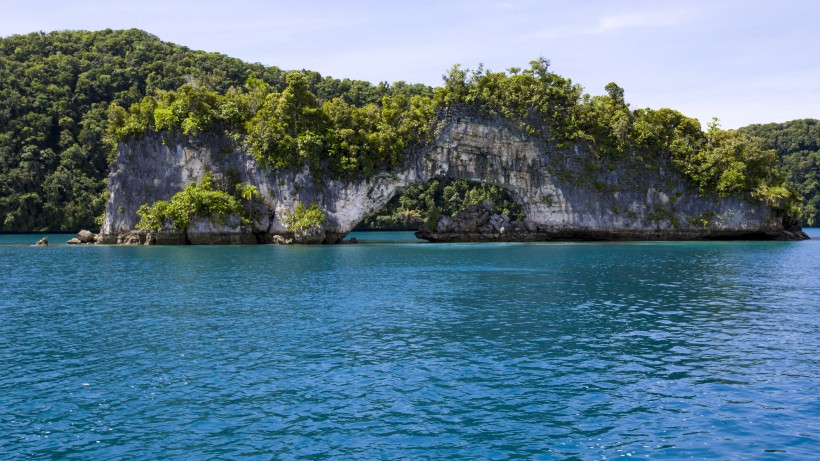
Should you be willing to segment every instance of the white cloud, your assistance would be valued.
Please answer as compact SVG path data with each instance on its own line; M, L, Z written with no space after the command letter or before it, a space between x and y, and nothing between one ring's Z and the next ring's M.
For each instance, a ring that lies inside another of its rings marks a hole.
M696 16L694 11L678 8L672 9L645 11L638 11L604 16L595 21L591 21L588 15L576 16L558 26L552 26L541 29L530 35L531 38L548 38L552 39L602 35L610 34L632 29L647 28L668 28L683 25L693 20ZM590 27L591 22L596 25Z
M603 34L624 29L652 27L652 28L676 26L688 21L692 16L690 12L682 10L656 10L658 11L638 12L604 17L599 20L598 25L594 28L586 30L586 33L593 34Z

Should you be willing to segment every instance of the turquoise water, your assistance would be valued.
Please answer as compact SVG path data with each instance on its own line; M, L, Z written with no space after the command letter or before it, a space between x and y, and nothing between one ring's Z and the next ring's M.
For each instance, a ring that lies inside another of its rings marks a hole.
M620 459L814 459L820 446L820 231L811 229L815 240L800 242L477 244L417 244L409 233L357 233L360 245L207 247L75 247L62 244L71 236L51 236L50 248L28 247L41 236L0 236L0 459Z

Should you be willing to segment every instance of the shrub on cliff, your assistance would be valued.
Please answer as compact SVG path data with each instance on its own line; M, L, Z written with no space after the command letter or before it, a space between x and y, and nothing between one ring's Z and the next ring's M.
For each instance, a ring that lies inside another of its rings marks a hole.
M298 203L293 212L286 211L283 221L288 231L292 233L299 239L316 232L321 231L321 227L325 220L326 216L318 207L318 203L312 203L309 207L305 207L302 203Z
M764 140L739 130L720 130L717 121L713 119L699 149L687 149L674 155L675 162L682 171L695 182L703 193L713 193L725 197L732 194L748 195L792 216L800 216L801 198L787 182L786 176L779 167L778 158L775 151L767 148Z
M136 226L138 230L149 231L159 231L165 229L169 225L178 231L184 231L189 226L191 219L196 217L213 219L220 224L224 224L232 216L240 217L244 225L249 225L248 210L243 205L242 200L226 192L214 189L213 179L209 173L199 182L190 184L182 191L177 193L169 200L158 200L151 205L143 204L137 212L140 220ZM251 198L254 197L253 186L241 188L237 188L237 192Z

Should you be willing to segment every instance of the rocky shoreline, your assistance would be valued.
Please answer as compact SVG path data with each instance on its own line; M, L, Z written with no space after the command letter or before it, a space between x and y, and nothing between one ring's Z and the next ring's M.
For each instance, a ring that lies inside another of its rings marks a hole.
M769 231L745 232L728 229L723 231L711 229L701 231L658 229L653 232L645 229L627 230L571 229L556 228L540 225L531 221L511 219L508 215L495 212L490 204L486 202L481 205L471 205L454 217L445 216L439 219L435 229L422 228L414 233L417 238L433 243L527 242L606 241L675 241L718 240L759 240L782 241L803 240L810 239L799 227ZM299 236L292 234L276 234L252 233L245 229L236 229L232 232L203 232L200 227L199 231L166 231L160 232L130 231L112 235L96 234L87 230L81 230L77 235L65 242L70 245L84 245L103 244L128 246L151 245L243 245L266 244L344 244L359 243L355 237L345 240L343 234L316 233L311 236ZM48 237L44 237L31 246L49 246Z
M460 242L533 242L556 241L675 241L698 240L804 240L809 238L798 225L789 229L775 228L769 231L740 231L732 229L724 229L682 230L673 228L639 229L632 230L624 229L603 230L599 229L572 229L543 225L527 220L513 220L505 214L494 212L491 205L485 202L481 205L472 205L454 217L443 217L439 219L435 229L421 229L415 233L415 237L435 243Z

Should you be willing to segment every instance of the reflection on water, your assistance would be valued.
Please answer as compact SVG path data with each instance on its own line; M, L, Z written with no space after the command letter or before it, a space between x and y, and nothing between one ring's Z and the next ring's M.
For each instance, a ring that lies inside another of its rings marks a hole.
M809 459L820 450L818 336L820 242L765 242L431 245L398 236L400 242L334 246L192 247L70 247L30 248L0 236L0 269L7 275L0 285L0 388L4 410L0 416L0 454L2 458L185 459L263 458L540 459L639 457L652 458L746 458Z

